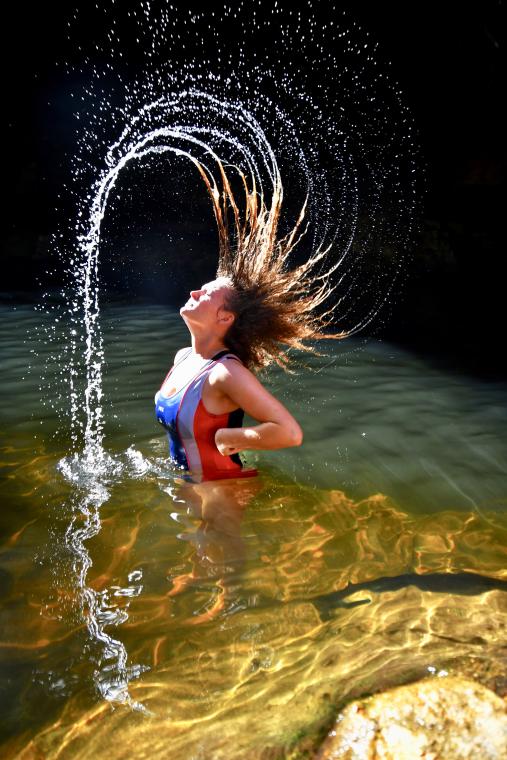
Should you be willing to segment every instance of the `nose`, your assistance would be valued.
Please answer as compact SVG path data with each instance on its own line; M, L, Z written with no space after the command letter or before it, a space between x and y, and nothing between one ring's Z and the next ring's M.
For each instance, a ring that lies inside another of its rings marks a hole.
M191 298L195 299L193 300L198 300L200 296L203 291L201 290L191 290L190 293Z

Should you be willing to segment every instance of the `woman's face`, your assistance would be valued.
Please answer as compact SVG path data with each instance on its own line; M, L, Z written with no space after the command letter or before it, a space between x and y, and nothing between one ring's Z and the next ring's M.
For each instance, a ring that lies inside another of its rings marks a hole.
M188 325L199 325L212 329L219 326L226 315L231 314L225 308L225 299L227 291L231 289L232 285L229 279L225 277L219 277L217 279L205 284L199 289L190 291L190 297L180 310L180 314Z

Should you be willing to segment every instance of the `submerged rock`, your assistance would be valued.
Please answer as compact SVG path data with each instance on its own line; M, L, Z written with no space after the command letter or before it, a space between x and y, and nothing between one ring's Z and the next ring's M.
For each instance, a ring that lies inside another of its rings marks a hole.
M504 760L507 756L507 711L505 702L492 691L473 681L457 677L436 677L393 689L366 699L354 701L345 708L316 756L316 760L479 760Z

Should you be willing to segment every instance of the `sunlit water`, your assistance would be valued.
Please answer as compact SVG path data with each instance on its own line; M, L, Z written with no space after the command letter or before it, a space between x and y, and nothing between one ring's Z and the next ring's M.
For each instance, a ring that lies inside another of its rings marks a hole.
M321 346L328 355L304 360L309 366L291 377L273 371L263 379L299 419L306 435L302 448L279 452L250 452L246 457L262 471L258 482L209 498L183 488L166 460L166 441L153 416L153 398L177 349L188 342L177 313L160 306L120 305L103 309L105 459L95 476L72 458L72 442L60 418L68 404L61 364L44 361L58 354L58 342L42 344L35 327L49 318L27 306L2 307L0 328L4 392L2 396L3 540L1 558L2 757L91 758L240 758L287 757L305 734L318 730L344 700L433 672L471 673L501 693L505 692L507 497L505 437L507 386L442 371L395 347L377 342ZM40 377L48 399L61 398L57 408L41 403Z

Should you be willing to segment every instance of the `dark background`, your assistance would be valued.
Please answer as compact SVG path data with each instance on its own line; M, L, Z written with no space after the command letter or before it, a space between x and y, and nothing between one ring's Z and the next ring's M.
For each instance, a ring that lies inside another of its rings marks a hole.
M337 2L337 7L347 10L380 44L379 57L390 64L390 73L400 84L419 131L426 178L418 233L406 283L378 337L401 343L445 363L489 377L504 376L504 297L503 260L506 251L503 221L505 214L506 124L502 114L505 103L505 7L502 0L478 0L466 3L413 0L409 2ZM2 299L35 299L46 286L58 287L60 274L48 241L64 214L73 214L63 186L69 179L69 157L73 152L75 128L71 115L74 105L68 97L69 80L54 62L70 54L65 36L66 20L73 3L62 6L50 2L29 8L19 3L4 16L3 54L4 88L3 184L2 261ZM92 28L81 32L92 36ZM57 268L49 279L47 271Z

